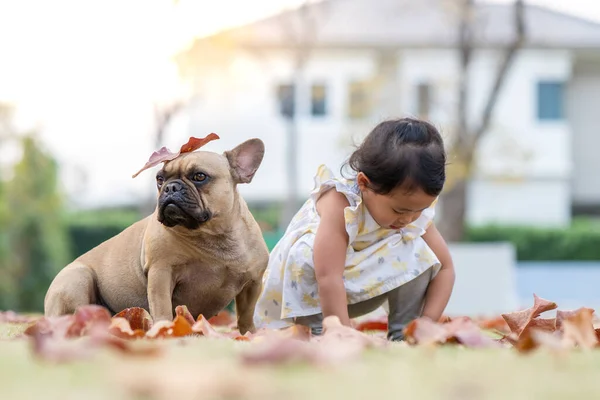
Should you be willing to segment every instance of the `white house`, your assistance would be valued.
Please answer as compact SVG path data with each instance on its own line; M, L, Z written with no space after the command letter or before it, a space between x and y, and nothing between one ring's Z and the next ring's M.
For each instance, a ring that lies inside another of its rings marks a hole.
M299 196L305 197L312 188L314 174L319 164L324 163L336 171L352 150L352 143L358 141L381 119L415 114L430 119L446 136L454 129L458 62L456 10L448 0L397 1L392 0L325 0L300 11L288 12L196 42L180 59L182 73L193 85L197 98L191 109L190 134L199 136L212 132L220 133L223 146L232 146L247 138L257 136L264 140L267 149L263 165L253 183L242 188L247 199L257 201L283 200L286 195L286 146L288 123L283 114L294 106L298 120L297 140ZM493 222L564 225L569 223L574 209L600 210L600 133L600 114L597 104L600 93L600 24L528 4L525 9L526 45L518 54L502 89L489 129L480 146L475 177L469 187L468 219L473 223ZM478 47L470 75L470 108L473 120L477 119L490 89L503 49L513 36L513 5L477 4ZM301 77L294 81L295 57L302 48L293 43L299 36L305 39L306 60Z

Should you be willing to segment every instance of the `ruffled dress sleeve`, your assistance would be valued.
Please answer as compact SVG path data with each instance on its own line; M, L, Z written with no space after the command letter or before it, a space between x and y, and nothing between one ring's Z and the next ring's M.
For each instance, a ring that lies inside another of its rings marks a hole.
M311 200L315 206L315 214L316 212L316 204L318 200L324 193L333 188L344 195L350 204L345 208L344 213L346 231L349 236L349 243L352 243L358 235L362 221L364 217L360 210L362 203L362 199L360 192L356 186L336 178L330 169L324 165L320 165L314 179L315 185L313 190L310 195Z

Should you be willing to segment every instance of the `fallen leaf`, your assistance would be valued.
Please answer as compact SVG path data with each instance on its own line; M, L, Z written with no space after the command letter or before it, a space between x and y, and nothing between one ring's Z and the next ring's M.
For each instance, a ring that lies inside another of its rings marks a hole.
M174 337L181 337L190 335L194 333L191 325L188 321L187 318L181 315L177 315L174 320L172 330L173 330L172 335Z
M90 330L99 327L102 329L107 330L111 323L111 316L108 310L102 306L94 305L85 305L77 308L73 316L73 321L66 333L66 337L76 337L83 336L89 333Z
M132 179L136 177L142 172L147 169L157 165L162 162L167 162L177 158L180 154L193 151L203 146L213 140L219 139L219 135L212 133L203 138L190 137L187 143L182 146L178 152L171 152L167 147L163 147L157 151L153 152L146 164L138 171L132 175Z
M108 329L109 332L114 335L121 338L126 339L142 338L146 336L146 332L141 329L132 330L132 329L128 320L124 318L120 317L113 317L110 325Z
M158 338L171 337L173 334L174 321L161 320L154 323L151 329L146 333L145 337L153 339Z
M234 322L235 324L235 320L232 314L225 310L222 310L216 315L208 319L208 322L213 326L231 326Z
M554 319L536 319L539 315L546 311L552 310L557 308L556 303L543 299L534 294L534 304L531 308L511 313L502 314L503 319L505 320L512 333L520 336L525 329L530 328L535 328L543 330L552 331L554 330L556 323Z
M356 325L355 329L362 332L369 331L383 331L387 332L388 326L387 318L383 319L376 320L368 320L360 322Z
M583 307L580 308L575 310L564 310L566 311L557 310L556 315L556 322L555 326L556 330L562 330L562 327L563 321L571 317L578 315L581 311L586 310L590 311L592 315L595 311L594 309Z
M414 345L427 345L451 343L458 343L468 347L478 348L483 347L501 347L500 343L484 334L480 327L468 317L452 319L447 323L435 322L428 318L419 318L412 321L406 327L404 334L407 342Z
M310 329L300 326L274 331L266 331L261 333L261 340L247 352L242 355L242 361L247 364L271 364L306 363L317 365L338 364L357 357L368 348L381 347L387 345L387 340L369 335L347 326L342 325L338 317L330 316L323 319L323 332L322 336L316 336L307 341L306 337L310 335ZM255 338L253 344L257 343Z
M592 321L593 317L593 310L588 308L580 308L574 315L570 315L562 321L563 339L565 342L579 347L583 349L592 349L598 345L598 341Z
M498 316L493 318L486 318L476 321L479 327L486 330L494 330L506 334L510 332L510 328L502 316Z
M146 332L151 329L153 324L153 320L148 311L143 308L137 307L132 307L123 310L114 316L113 318L123 318L128 321L130 327L133 331L140 330Z
M182 316L189 324L191 327L196 322L194 318L185 305L180 305L176 307L176 316Z

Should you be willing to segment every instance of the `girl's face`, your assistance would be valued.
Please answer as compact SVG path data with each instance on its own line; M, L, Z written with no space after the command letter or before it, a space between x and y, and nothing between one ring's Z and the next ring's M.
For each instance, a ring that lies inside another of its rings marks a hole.
M374 192L369 188L369 180L361 171L357 176L357 182L362 193L363 201L369 212L374 219L381 227L389 229L401 229L418 219L422 211L429 207L435 200L437 196L431 196L427 194L420 189L409 191L402 187L397 188L386 195L381 195Z

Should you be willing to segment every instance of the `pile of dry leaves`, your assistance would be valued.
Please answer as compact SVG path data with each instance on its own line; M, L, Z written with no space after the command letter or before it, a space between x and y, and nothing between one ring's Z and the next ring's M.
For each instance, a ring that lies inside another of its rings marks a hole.
M308 329L298 325L280 330L260 330L253 334L240 335L231 316L224 312L208 320L201 315L195 320L185 306L178 306L174 320L154 322L148 312L140 308L130 308L112 317L105 308L98 306L85 306L77 310L74 314L56 318L39 318L35 320L9 312L0 313L0 322L31 323L22 336L31 341L34 354L46 360L63 361L85 357L93 353L95 349L108 347L127 354L142 356L156 355L161 353L160 339L191 337L201 337L252 342L241 354L241 361L246 364L279 363L296 361L320 364L342 362L358 356L367 348L382 348L390 344L385 338L388 323L384 320L371 320L356 324L353 328L342 326L337 318L329 317L324 320L324 333L320 336L313 336ZM477 348L514 348L521 352L527 352L540 347L562 350L577 348L591 349L599 346L600 329L594 328L594 310L586 308L570 311L556 310L556 318L541 318L541 313L557 309L557 304L534 295L534 305L527 309L503 315L493 319L445 318L437 322L422 318L412 321L405 330L406 344L411 345L458 345Z

